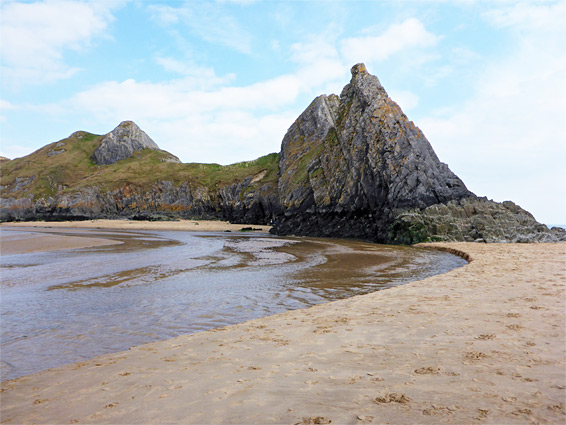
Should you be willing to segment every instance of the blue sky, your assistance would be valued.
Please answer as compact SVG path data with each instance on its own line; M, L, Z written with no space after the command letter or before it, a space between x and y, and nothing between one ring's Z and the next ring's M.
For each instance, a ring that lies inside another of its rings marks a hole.
M186 162L234 163L278 151L285 131L317 94L339 93L350 78L349 68L362 61L425 134L439 156L476 194L500 201L511 199L546 223L566 224L566 131L563 126L566 115L566 1L447 0L319 1L265 1L243 0L192 1L110 0L76 1L60 0L28 1L0 0L0 156L19 157L81 129L103 135L124 120L133 120L162 147Z

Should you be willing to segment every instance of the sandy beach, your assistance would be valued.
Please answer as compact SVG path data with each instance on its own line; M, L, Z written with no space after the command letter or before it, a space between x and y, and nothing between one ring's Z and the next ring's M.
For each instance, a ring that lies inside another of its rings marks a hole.
M101 229L124 230L165 230L211 232L237 232L244 228L251 231L268 232L271 227L263 225L252 225L234 224L224 221L202 220L156 221L107 220L89 220L85 221L35 222L9 222L0 224L0 229L13 230L19 228L30 230L30 228L41 228L42 234L25 234L11 235L9 231L2 234L0 246L0 254L5 255L84 248L116 244L121 242L100 238L90 238L83 235L71 236L55 235L47 235L43 234L50 229L54 232L58 229Z
M101 238L91 238L77 235L76 236L53 235L41 233L17 233L3 232L0 245L0 255L7 255L50 251L54 251L85 248L118 244L122 242Z
M446 243L425 245L460 253L472 262L448 273L383 291L259 319L250 322L146 345L1 383L1 423L93 423L116 424L134 423L253 424L347 424L468 423L513 424L538 423L561 424L566 421L565 321L566 299L566 244L486 244Z
M32 222L8 222L2 223L0 227L21 227L64 228L82 228L105 229L134 230L162 230L201 231L213 231L217 232L226 231L239 231L244 228L251 228L256 231L268 232L271 226L263 225L257 225L235 224L225 221L205 220L152 221L131 220L105 220L66 221L50 222L30 221Z

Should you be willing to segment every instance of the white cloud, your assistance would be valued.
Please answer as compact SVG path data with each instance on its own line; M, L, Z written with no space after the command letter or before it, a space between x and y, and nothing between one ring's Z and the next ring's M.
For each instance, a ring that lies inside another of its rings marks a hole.
M543 1L537 2L524 2L516 4L513 2L505 7L488 11L484 13L484 17L496 27L505 28L511 28L519 30L550 32L564 32L564 19L566 15L566 2L562 0L556 1L552 0L548 1Z
M390 98L394 100L401 108L405 113L417 107L420 99L419 96L412 92L403 90L392 90L388 92Z
M212 160L222 163L227 163L249 159L279 150L283 135L300 111L295 110L293 104L300 92L301 85L295 75L285 75L247 86L239 87L218 85L200 89L192 76L162 83L140 82L131 79L120 82L106 82L78 94L67 101L66 109L88 114L98 123L117 123L126 119L134 120L164 149L172 152L184 161L197 162L208 162Z
M18 106L13 104L10 102L3 99L0 99L0 110L14 110L19 108Z
M560 26L566 19L564 6L544 5L530 8L526 14L523 3L503 10L495 10L485 14L486 19L498 26L505 25L516 35L516 45L477 76L474 96L464 104L418 121L419 125L432 142L442 160L448 163L473 191L500 201L511 199L535 214L536 218L545 222L558 222L566 219L566 208L564 193L566 178L563 161L566 156L566 134L563 128L563 121L566 114L566 58L563 54L566 37ZM534 16L534 22L529 23L529 16Z
M323 89L329 95L329 88L331 92L339 92L348 74L349 67L345 65L336 48L336 41L329 38L327 34L323 34L292 45L291 48L291 60L299 66L296 74L301 86L302 91L309 93ZM316 95L321 94L318 91Z
M163 25L168 26L178 25L189 30L193 34L205 41L214 44L226 46L239 52L247 54L251 53L252 36L234 17L224 12L221 7L212 3L196 2L185 2L181 7L174 7L163 5L151 5L148 9L152 14L154 19Z
M399 24L392 24L383 34L376 36L363 36L344 39L340 44L340 50L343 57L349 62L355 63L361 61L367 62L376 61L382 61L387 59L394 54L409 48L420 47L431 47L436 45L440 39L440 37L426 30L422 22L415 18L410 18Z
M213 68L208 67L198 66L189 61L184 61L169 57L158 57L154 60L167 71L178 73L183 75L183 87L186 89L192 88L204 90L228 83L235 79L235 74L228 74L222 77L217 76Z
M0 32L2 40L2 46L0 50L3 78L13 84L39 84L68 78L80 70L64 62L64 54L66 50L82 51L96 36L103 36L113 17L110 12L119 3L113 2L81 2L65 0L47 0L40 2L29 3L3 2L0 11Z

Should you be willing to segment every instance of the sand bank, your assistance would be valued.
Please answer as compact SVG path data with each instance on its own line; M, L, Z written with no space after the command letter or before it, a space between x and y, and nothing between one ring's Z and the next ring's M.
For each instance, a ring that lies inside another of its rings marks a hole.
M382 423L399 424L415 423L492 424L561 423L565 421L566 374L565 370L566 244L461 244L436 245L467 253L472 260L470 264L442 275L383 291L247 322L242 324L137 347L118 353L2 383L1 410L3 423L255 423L325 423L342 424Z
M65 250L119 244L122 242L109 239L84 237L79 235L75 236L51 235L41 233L29 232L24 233L6 231L1 234L0 255L7 255L39 252Z
M0 227L38 227L61 228L82 228L105 229L138 230L159 230L206 231L212 231L216 232L229 231L239 231L243 228L252 228L256 231L268 232L271 226L261 225L257 225L235 224L224 221L204 220L155 221L119 220L88 220L84 221L39 222L12 222L2 223Z
M251 228L255 231L268 232L271 227L263 225L252 225L234 224L222 221L202 220L186 220L158 222L154 221L106 220L89 220L85 221L37 222L12 222L0 224L0 229L13 230L19 228L27 230L38 228L43 232L47 229L92 229L147 230L172 230L210 232L239 231L243 228ZM86 237L82 235L72 236L35 234L25 234L12 235L7 231L1 233L0 253L4 255L51 251L93 247L105 245L117 244L122 242L107 239Z

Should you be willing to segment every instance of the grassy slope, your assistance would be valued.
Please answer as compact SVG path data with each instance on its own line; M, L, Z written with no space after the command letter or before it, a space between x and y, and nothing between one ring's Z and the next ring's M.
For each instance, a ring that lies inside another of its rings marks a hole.
M164 151L145 150L136 153L130 158L111 165L99 166L92 161L91 156L103 137L85 132L77 132L68 138L48 145L25 157L2 163L0 181L3 197L20 197L32 194L35 199L51 196L59 192L73 192L84 187L97 187L101 190L114 190L127 185L143 188L161 181L172 181L176 186L188 182L192 187L204 186L213 192L227 185L239 182L249 176L254 176L265 170L265 176L256 184L277 183L279 154L273 153L255 160L224 166L216 164L184 164L164 162L171 155ZM17 178L24 179L35 176L31 183L20 190L10 193L8 186L14 184ZM61 150L66 149L62 154L48 156L49 152Z

